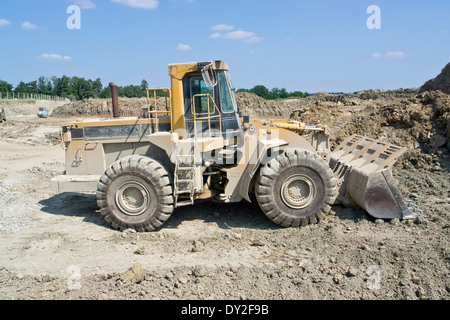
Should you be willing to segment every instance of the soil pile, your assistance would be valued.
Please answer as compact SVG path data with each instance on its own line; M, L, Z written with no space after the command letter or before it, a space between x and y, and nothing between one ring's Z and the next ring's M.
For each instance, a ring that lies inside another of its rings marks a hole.
M354 95L332 97L328 94L319 94L312 97L307 101L299 103L299 108L292 113L291 119L298 120L311 125L326 125L330 128L332 145L336 145L352 134L358 134L407 147L408 151L404 159L417 168L422 168L437 170L448 167L450 143L448 137L450 137L450 96L439 91L432 91L418 94L407 93L408 96L386 99L383 93L378 99L360 99L366 95L362 93Z
M422 92L434 90L439 90L443 92L444 93L450 94L450 64L449 62L439 75L435 78L428 81L420 88L420 92Z
M40 107L45 108L50 113L56 108L67 103L63 101L54 102L56 101L34 100L0 100L0 107L4 108L6 115L7 120L20 118L19 119L23 120L25 118L37 118L37 114Z
M270 117L289 117L291 111L288 106L286 107L286 103L266 100L254 94L243 92L239 92L236 96L239 107L240 106L242 113L248 115L259 118ZM77 116L82 117L112 117L112 103L111 99L86 99L79 101L73 101L61 106L57 108L51 113L50 117L73 117ZM119 103L120 115L125 117L140 116L142 113L142 106L147 106L147 98L119 98ZM157 98L157 110L165 110L165 98ZM150 104L154 105L153 100Z
M51 113L50 117L70 117L74 116L93 117L112 117L112 99L94 99L84 99L80 101L73 101L57 108ZM144 106L147 111L147 98L119 98L119 104L120 116L125 117L133 117L142 115ZM166 103L164 98L157 98L156 105L158 110L166 110ZM155 105L154 100L151 100L151 105Z
M112 103L111 99L84 99L80 101L73 101L57 108L51 113L50 117L86 116L112 117ZM142 110L141 107L147 105L147 98L119 98L120 116L128 117L131 116L138 116L142 114Z
M261 119L269 117L280 118L289 118L293 112L304 108L311 109L319 105L324 105L333 106L338 105L355 106L360 105L362 101L386 101L399 98L410 98L418 93L416 89L399 89L394 91L372 90L360 91L356 93L348 94L332 94L321 92L310 96L306 98L302 98L279 100L267 100L251 93L244 92L240 92L235 95L242 114Z
M289 116L289 110L283 108L283 104L272 100L267 100L256 95L252 93L244 92L240 92L236 94L236 99L239 106L240 110L243 115L248 115L251 117L261 118L270 117L278 117Z

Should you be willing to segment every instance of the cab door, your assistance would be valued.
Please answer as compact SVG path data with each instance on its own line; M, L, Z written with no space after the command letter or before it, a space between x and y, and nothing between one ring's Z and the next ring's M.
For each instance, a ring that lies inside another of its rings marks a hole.
M218 71L218 83L216 87L218 87L218 91L219 103L221 113L222 129L223 137L227 139L240 137L241 133L241 123L239 117L239 109L235 97L234 89L232 85L230 77L229 72L225 71Z
M241 127L238 108L228 72L224 71L217 71L217 81L213 87L208 86L201 73L197 73L187 74L183 79L184 102L185 114L185 124L188 137L194 137L195 130L197 130L197 137L218 137L222 132L223 138L228 139L240 136L241 131ZM195 120L194 119L194 106L195 108Z
M214 137L220 135L220 109L216 107L216 98L217 92L216 87L208 87L203 79L201 73L193 73L185 76L183 82L185 117L185 124L188 137L194 137L196 129L197 133L197 137L205 137L210 135Z

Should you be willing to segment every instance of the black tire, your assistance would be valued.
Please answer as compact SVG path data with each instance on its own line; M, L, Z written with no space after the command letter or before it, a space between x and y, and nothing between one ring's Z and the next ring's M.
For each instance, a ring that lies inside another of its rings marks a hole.
M330 209L337 195L336 182L332 171L327 164L318 154L302 149L287 149L260 168L255 186L256 196L260 207L267 217L277 224L283 227L297 227L317 223Z
M130 228L140 232L148 231L152 231L162 226L170 217L174 209L173 189L171 180L167 170L158 162L147 157L141 156L129 156L121 159L112 164L105 172L99 180L96 195L100 212L105 219L113 228L122 230Z

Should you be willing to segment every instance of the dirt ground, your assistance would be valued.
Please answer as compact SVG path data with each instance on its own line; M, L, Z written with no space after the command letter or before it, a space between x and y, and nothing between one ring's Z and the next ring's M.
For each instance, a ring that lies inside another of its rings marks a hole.
M446 144L429 149L432 134L448 136L433 124L427 129L431 136L419 136L415 146L413 140L406 140L413 156L409 155L395 166L393 172L403 195L415 201L428 217L414 220L374 220L360 209L333 206L330 214L317 224L297 229L287 229L279 227L266 218L257 206L246 202L227 205L209 201L198 202L195 207L184 207L177 209L167 223L157 232L137 233L127 230L122 232L111 229L98 212L94 194L55 193L50 190L50 179L64 171L64 154L58 136L59 126L74 117L39 119L35 116L34 105L5 105L8 120L0 126L0 299L93 299L220 300L243 299L285 300L298 299L384 300L419 299L446 300L450 298L450 247L449 243L450 177ZM292 101L280 103L277 117L289 112L296 119L307 111L311 121L320 115L331 119L344 113L337 109L324 115L326 102L313 102L317 111ZM362 99L334 105L346 108L348 123L363 108ZM372 112L381 113L383 106L393 106L396 102L389 97ZM407 109L415 107L408 94L399 106ZM336 143L341 138L340 131L334 131ZM339 117L341 127L350 132ZM425 113L430 121L435 115ZM385 112L399 109L386 107ZM420 154L425 162L416 160ZM273 103L263 102L263 107Z

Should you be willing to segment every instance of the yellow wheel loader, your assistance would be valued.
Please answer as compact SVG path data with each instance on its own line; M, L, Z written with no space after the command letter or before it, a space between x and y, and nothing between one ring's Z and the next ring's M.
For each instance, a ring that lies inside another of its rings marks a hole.
M362 136L351 136L331 153L327 128L309 126L297 121L268 119L261 121L242 116L236 101L228 64L222 61L169 64L170 88L147 89L147 106L143 107L143 115L131 118L120 117L116 86L112 82L113 119L79 120L64 124L61 128L62 143L65 151L66 173L51 180L52 189L58 192L96 192L97 202L100 212L113 228L122 229L132 228L138 231L151 231L160 227L166 222L177 207L194 204L197 199L217 199L224 202L257 201L264 214L279 226L296 227L314 223L323 218L334 203L357 204L375 218L390 219L414 218L420 215L420 210L409 201L405 201L396 187L391 171L393 165L406 149Z

